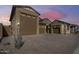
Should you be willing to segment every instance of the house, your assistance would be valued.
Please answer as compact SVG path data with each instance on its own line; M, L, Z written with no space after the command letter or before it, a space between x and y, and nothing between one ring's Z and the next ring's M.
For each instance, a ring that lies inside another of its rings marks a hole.
M79 26L74 24L71 24L63 21L57 20L53 20L55 21L51 22L51 27L52 33L67 34L72 34L76 33L79 29Z
M40 15L36 10L29 6L26 6L22 5L24 6L18 5L14 5L12 8L10 19L11 25L11 32L9 33L13 33L11 34L16 36L19 35L23 36L21 35L30 35L37 34L35 35L39 34L43 34L48 33L48 34L51 33L55 33L68 34L73 33L77 30L75 28L77 27L69 23L62 21L58 20L54 20L52 23L49 19L46 18L42 19L38 16Z
M39 33L42 34L49 33L47 34L51 33L51 24L50 26L51 21L47 18L41 19L40 17L39 24Z
M12 35L11 30L11 26L9 25L5 26L7 25L3 25L3 37L11 36Z
M39 34L39 17L38 16L40 15L36 10L29 6L28 6L14 5L12 8L10 19L12 31L12 35L16 35L15 36L19 34L22 35L26 35Z
M71 30L71 33L77 33L78 29L79 31L79 26L75 24L71 24L71 28L70 26Z
M1 42L3 34L2 35L3 31L3 27L2 29L3 26L0 22L0 42Z
M0 24L0 43L3 37L5 37L12 35L11 34L11 28L8 26L6 26L1 23Z
M51 24L52 29L52 33L56 33L63 34L70 34L70 28L71 24L63 21L58 20L54 20Z

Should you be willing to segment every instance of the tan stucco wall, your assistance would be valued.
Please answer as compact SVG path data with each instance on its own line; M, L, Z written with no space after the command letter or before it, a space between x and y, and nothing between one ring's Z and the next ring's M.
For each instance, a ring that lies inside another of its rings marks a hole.
M36 24L37 23L36 27L37 25L37 31L36 31L38 36L39 32L39 19L40 21L39 17L36 17L36 22L37 20Z
M61 24L61 29L60 27L61 34L64 34L64 28L65 28L63 24Z
M70 26L69 24L69 29L67 29L67 25L65 24L61 24L61 33L64 34L70 34Z
M69 30L67 30L67 25L66 27L66 34L70 34L70 27L69 25Z
M46 32L46 26L44 25L39 25L39 34L45 34Z
M18 8L15 12L15 14L11 22L12 34L12 35L16 35L14 36L18 35L17 30L17 23L19 20L19 13Z

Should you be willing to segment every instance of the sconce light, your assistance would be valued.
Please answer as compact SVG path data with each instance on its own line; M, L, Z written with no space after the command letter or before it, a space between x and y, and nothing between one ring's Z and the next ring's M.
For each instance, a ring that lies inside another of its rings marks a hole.
M17 25L20 25L20 22L17 22Z

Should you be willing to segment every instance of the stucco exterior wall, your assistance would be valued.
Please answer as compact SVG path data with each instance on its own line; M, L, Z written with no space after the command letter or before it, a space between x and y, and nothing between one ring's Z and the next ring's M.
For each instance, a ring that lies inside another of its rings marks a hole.
M63 24L61 26L61 33L64 34L70 34L70 26L71 25Z
M70 25L68 26L66 25L66 34L70 34ZM68 30L67 28L67 26L69 28Z
M60 30L61 34L64 34L64 28L65 28L63 24L61 24Z
M18 27L17 28L17 23L19 20L19 11L17 10L16 9L15 14L11 22L12 34L12 35L16 35L14 36L18 35L17 31Z
M45 34L46 32L46 26L44 25L39 25L39 34Z

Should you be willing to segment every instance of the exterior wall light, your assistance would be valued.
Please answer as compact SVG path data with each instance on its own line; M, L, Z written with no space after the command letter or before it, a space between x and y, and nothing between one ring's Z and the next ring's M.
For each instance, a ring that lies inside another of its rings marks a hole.
M20 22L17 22L17 25L20 25Z

